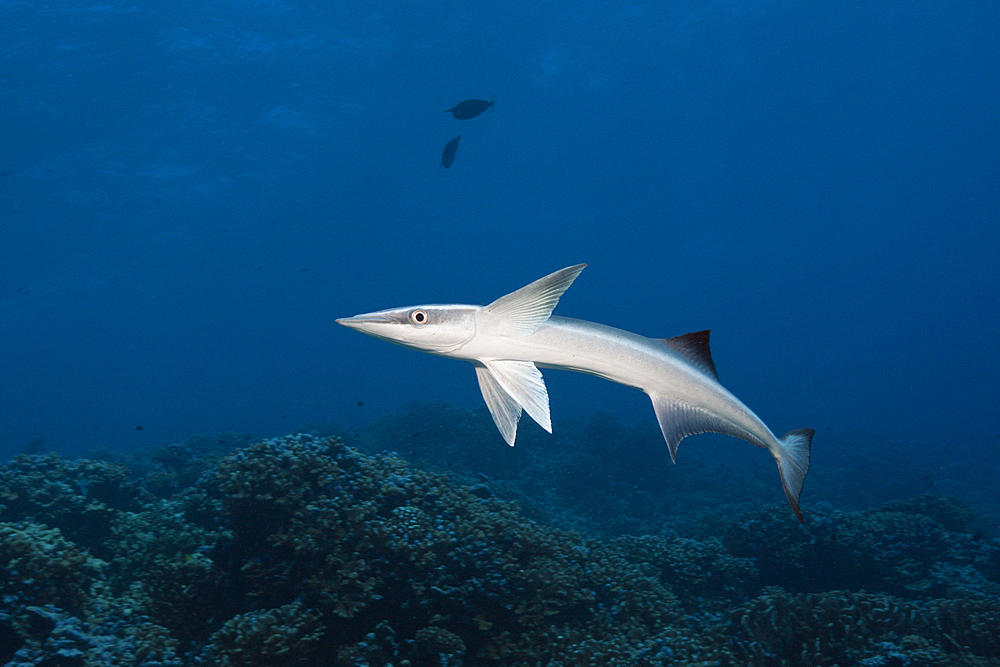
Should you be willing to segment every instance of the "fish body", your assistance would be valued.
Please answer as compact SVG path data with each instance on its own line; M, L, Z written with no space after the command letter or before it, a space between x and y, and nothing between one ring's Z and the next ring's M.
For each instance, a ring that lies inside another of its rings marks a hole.
M445 113L450 112L457 119L464 120L473 118L483 113L489 108L494 106L494 100L488 101L476 99L468 99L445 111Z
M447 143L443 150L441 164L445 168L450 168L453 162L454 161L461 135L458 135Z
M644 391L650 398L671 458L675 461L679 443L687 436L710 431L734 436L769 451L777 463L786 498L799 521L803 521L798 499L809 464L812 429L797 429L778 439L758 416L718 382L709 347L707 330L666 339L653 339L605 325L551 315L557 301L586 265L581 264L558 271L484 306L460 305L432 305L390 309L337 320L340 324L384 340L429 353L473 362L484 399L503 438L513 446L518 422L523 410L547 431L551 432L548 396L539 367L563 369L590 374Z

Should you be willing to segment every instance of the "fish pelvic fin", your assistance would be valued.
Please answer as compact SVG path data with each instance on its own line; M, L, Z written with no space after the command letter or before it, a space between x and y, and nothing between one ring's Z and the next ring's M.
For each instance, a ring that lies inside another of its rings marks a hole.
M785 494L790 506L800 523L805 523L799 505L799 496L810 465L810 456L811 440L816 431L809 428L791 430L779 439L780 450L774 453Z
M587 265L578 264L550 274L498 299L484 308L495 319L499 333L515 338L523 337L529 335L539 328L549 317L563 294Z

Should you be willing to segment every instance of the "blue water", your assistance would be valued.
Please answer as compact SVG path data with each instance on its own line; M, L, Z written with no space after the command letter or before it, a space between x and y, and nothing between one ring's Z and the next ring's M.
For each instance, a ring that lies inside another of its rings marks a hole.
M977 464L997 449L1000 283L997 270L1000 175L1000 13L988 2L801 3L785 0L632 4L624 2L405 3L245 2L173 3L0 0L0 456L9 457L37 438L59 453L147 447L223 430L275 435L330 421L359 428L418 400L439 400L475 409L482 403L469 365L404 350L336 326L335 318L389 307L431 302L486 303L564 265L590 263L555 311L659 338L709 328L720 379L777 432L812 426L815 464L834 464L844 453L877 459L884 445ZM554 420L608 411L626 424L655 419L643 394L581 375L546 371ZM461 122L442 112L468 97L497 101L483 116ZM441 149L456 134L463 135L453 167L440 168Z

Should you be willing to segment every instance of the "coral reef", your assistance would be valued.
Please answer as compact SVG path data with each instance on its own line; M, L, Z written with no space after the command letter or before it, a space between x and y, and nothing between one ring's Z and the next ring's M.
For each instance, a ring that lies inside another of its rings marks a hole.
M339 637L341 655L367 656L371 619L388 620L400 655L423 659L431 652L454 665L463 657L501 659L513 665L552 659L584 636L597 641L588 653L604 656L600 643L634 645L683 617L671 594L646 572L600 544L524 521L510 503L475 496L468 488L450 484L439 476L413 469L393 455L366 457L333 439L317 440L300 437L271 440L248 448L221 462L213 481L202 486L204 492L219 499L235 536L233 548L242 562L239 584L252 604L270 608L301 599L323 615L330 635ZM572 629L583 622L588 626L585 633ZM354 651L342 645L350 640L356 644Z
M553 493L527 478L515 486L496 477L460 478L442 473L443 465L419 467L390 452L366 454L335 438L303 434L267 440L228 452L222 439L159 448L129 469L123 462L61 459L53 454L20 456L0 470L0 666L277 667L401 667L483 665L527 667L694 665L1000 665L1000 541L980 533L981 521L969 507L930 493L855 513L814 505L805 527L790 520L783 508L722 509L673 521L670 529L608 538L609 533L654 526L656 509L636 510L653 491L642 481L629 490L617 482L603 485L592 470L585 482L602 501L621 493L615 511L636 513L591 536L546 526L526 517L521 505L540 507ZM579 474L601 456L596 443L584 454L556 452L549 462ZM597 419L581 430L590 439L631 437ZM457 417L441 424L453 437L479 437L477 428ZM561 525L582 521L551 509L531 512ZM587 500L584 514L606 516ZM560 493L578 492L579 487L559 482Z
M69 539L84 545L97 547L109 536L116 510L133 508L140 493L137 483L129 481L129 470L118 464L83 459L67 461L51 453L37 456L19 456L0 471L0 520L31 520L60 530Z
M882 664L930 665L963 664L984 664L981 659L1000 659L1000 644L995 640L1000 634L1000 601L934 600L920 604L885 595L839 591L792 595L777 587L733 611L726 633L741 663L752 665L794 665L879 664L879 657L896 661Z
M796 593L840 589L878 591L905 597L928 596L997 597L997 542L978 539L971 533L975 521L968 508L953 500L939 497L918 496L907 501L896 501L877 508L860 512L844 512L821 506L815 507L806 526L781 521L773 507L763 507L737 516L729 525L722 542L733 555L753 559L759 571L761 586L779 585ZM971 532L952 532L933 517L942 518L950 527Z
M89 557L86 552L64 538L58 529L46 529L37 525L20 523L16 524L0 524L0 594L16 599L23 605L40 605L51 604L71 610L79 610L91 595L92 584L103 563Z
M660 581L685 600L695 600L700 607L706 598L729 600L739 599L756 587L757 569L752 559L733 557L718 538L699 540L671 535L650 536L617 538L613 543L632 560L649 564L658 570Z
M274 609L264 610L238 615L225 622L221 628L213 634L203 656L204 663L229 667L238 667L259 665L286 666L305 664L315 655L317 644L324 632L319 613L303 607L302 603L296 602Z

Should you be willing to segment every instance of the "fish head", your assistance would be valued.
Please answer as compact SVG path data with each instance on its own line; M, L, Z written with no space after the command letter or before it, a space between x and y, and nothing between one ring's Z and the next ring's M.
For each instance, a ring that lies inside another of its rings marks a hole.
M475 306L453 305L422 305L389 309L336 320L339 324L379 339L424 352L446 356L463 346L476 335L476 312L482 309Z

